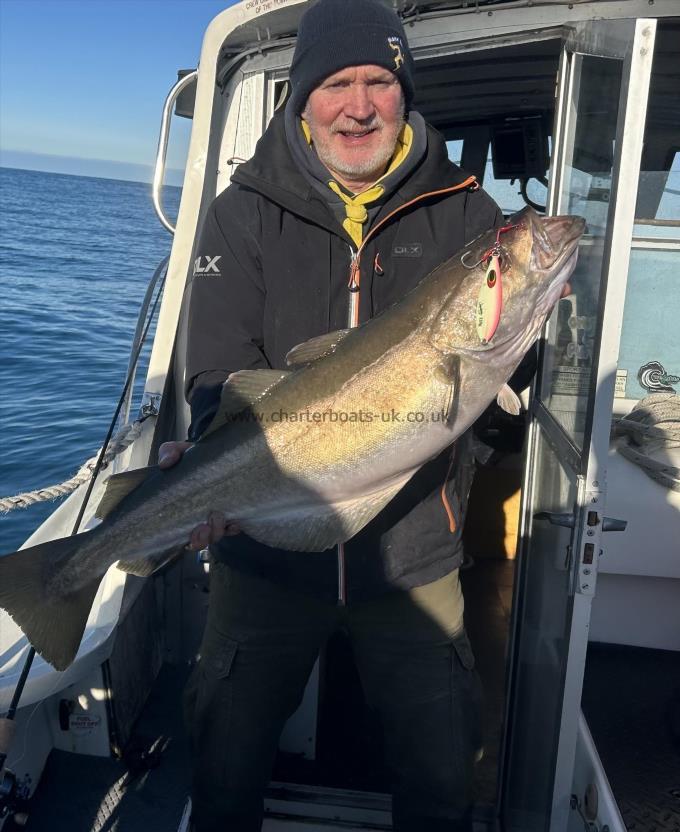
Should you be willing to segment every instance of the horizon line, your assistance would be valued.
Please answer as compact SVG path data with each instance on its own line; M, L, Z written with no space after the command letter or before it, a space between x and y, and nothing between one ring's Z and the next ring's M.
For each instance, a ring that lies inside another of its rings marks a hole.
M43 153L32 151L17 150L9 148L0 148L0 167L12 169L53 173L59 175L82 176L88 178L110 179L114 181L135 181L147 184L153 184L154 165L147 163L121 161L117 160ZM176 168L167 168L165 172L167 178L179 180L178 184L163 182L166 187L182 187L184 170ZM97 172L96 167L104 168L102 172ZM73 168L84 168L85 171Z
M151 186L152 181L127 178L123 179L114 178L116 177L81 173L70 173L61 171L45 170L38 168L28 168L7 164L0 160L0 169L13 170L32 173L48 173L57 176L65 176L77 178L90 178L118 182L129 182L137 184L143 184ZM176 185L164 183L162 187L181 189L183 185Z

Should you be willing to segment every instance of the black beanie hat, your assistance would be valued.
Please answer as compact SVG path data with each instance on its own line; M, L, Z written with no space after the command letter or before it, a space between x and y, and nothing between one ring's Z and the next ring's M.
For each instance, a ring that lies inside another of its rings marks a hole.
M405 95L405 109L408 114L414 94L413 61L401 21L395 12L376 0L319 0L301 17L295 51L290 72L292 90L291 103L297 114L303 110L309 95L326 77L346 67L368 64L378 65L393 72L400 82Z

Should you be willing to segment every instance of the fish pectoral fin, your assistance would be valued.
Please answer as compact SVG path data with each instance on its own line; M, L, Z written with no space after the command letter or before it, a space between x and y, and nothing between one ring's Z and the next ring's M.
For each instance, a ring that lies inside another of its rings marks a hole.
M435 369L435 376L440 383L458 386L460 374L460 360L457 354L452 353L445 355Z
M106 488L95 512L95 517L102 519L106 518L119 504L124 498L138 487L153 473L157 470L157 466L148 466L111 475L106 482Z
M455 353L451 353L444 356L435 369L434 373L435 379L449 388L447 400L444 409L446 413L446 420L448 424L452 424L455 420L458 403L458 398L457 394L460 387L460 359Z
M522 406L520 398L512 389L508 384L504 384L497 395L497 403L502 410L512 415L517 415L521 412Z
M290 510L285 517L272 517L266 520L255 518L245 521L239 521L239 525L244 532L258 541L272 547L295 551L320 552L345 542L362 530L388 503L409 480L413 472L409 473L378 491L336 504L319 505L315 511L310 511L308 506L301 506L299 510Z
M212 421L203 435L208 435L230 421L233 416L256 404L259 400L281 381L289 375L290 371L263 369L257 370L243 370L232 373L223 385L219 407Z
M141 558L133 559L121 559L116 563L117 568L124 572L142 577L148 577L165 565L185 554L187 550L185 544L179 546L175 545L161 552Z
M298 366L310 363L322 357L333 353L339 344L351 331L351 329L343 329L315 337L293 347L286 355L286 362L288 366Z
M70 561L78 556L83 537L89 536L88 532L66 538L50 541L0 557L0 608L6 610L23 632L37 652L58 670L63 670L72 663L77 653L91 608L101 580L101 575L96 576L75 591L57 593L50 590L50 580L57 571L68 567Z

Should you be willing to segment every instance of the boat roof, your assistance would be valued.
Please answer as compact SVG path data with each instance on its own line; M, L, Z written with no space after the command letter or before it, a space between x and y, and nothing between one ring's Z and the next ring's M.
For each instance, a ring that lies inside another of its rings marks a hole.
M385 5L396 10L404 22L409 40L414 26L442 14L459 15L475 20L479 29L496 28L501 18L506 19L506 13L519 22L546 19L558 25L565 20L651 16L655 17L678 13L676 0L657 0L652 6L649 0L379 0ZM242 0L227 11L238 10L244 22L232 29L223 44L228 53L236 52L257 44L281 38L295 37L300 17L313 0ZM472 26L467 23L461 29L468 29Z

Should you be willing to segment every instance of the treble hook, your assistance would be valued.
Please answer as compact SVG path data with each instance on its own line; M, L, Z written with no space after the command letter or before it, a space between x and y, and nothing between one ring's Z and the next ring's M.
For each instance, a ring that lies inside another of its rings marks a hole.
M473 270L482 264L484 258L481 259L476 263L472 265L468 265L465 261L465 257L466 259L473 251L467 251L461 256L460 260L465 269Z

